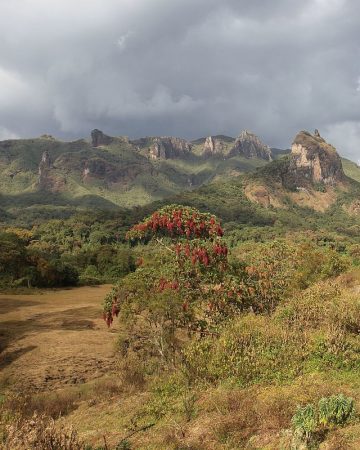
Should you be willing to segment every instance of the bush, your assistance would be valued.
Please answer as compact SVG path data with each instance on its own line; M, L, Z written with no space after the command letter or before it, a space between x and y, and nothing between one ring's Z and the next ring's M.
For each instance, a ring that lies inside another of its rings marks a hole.
M312 435L316 430L318 426L318 420L316 410L312 404L309 404L303 407L299 407L292 419L292 425L296 433L302 438L308 441Z
M328 281L318 283L305 291L298 293L277 308L274 314L270 316L255 315L251 313L233 318L216 333L208 337L191 341L182 353L184 366L190 382L206 381L212 383L217 383L223 380L231 380L243 386L261 382L288 380L313 370L325 370L329 368L342 369L355 369L359 367L360 341L358 337L358 330L360 326L360 302L356 295L342 290L337 282Z
M326 262L322 270L322 276L324 279L338 276L342 273L346 271L350 267L350 263L349 259L345 257L334 251L329 251L328 257Z
M292 425L294 433L294 441L298 443L303 443L309 448L317 448L319 443L323 440L328 430L333 427L345 425L354 415L354 402L352 398L346 397L342 394L338 394L330 397L324 397L319 400L317 407L312 404L308 404L303 407L299 407L292 419Z
M80 276L80 280L81 284L88 285L96 285L101 284L102 280L101 274L99 272L95 265L90 265L86 267L86 268Z
M318 404L319 416L319 423L324 426L327 427L345 424L352 416L354 413L354 401L352 398L346 397L342 394L320 399Z

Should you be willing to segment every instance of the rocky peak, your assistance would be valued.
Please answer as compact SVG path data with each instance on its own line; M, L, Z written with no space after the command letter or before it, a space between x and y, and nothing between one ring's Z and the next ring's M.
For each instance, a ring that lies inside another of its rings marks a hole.
M149 155L151 159L171 159L179 157L184 156L190 153L191 149L191 144L187 141L183 139L172 137L153 137L153 143L149 149Z
M272 161L272 155L270 147L265 144L254 134L244 129L237 138L234 145L230 151L230 157L237 155L243 156L247 158L257 158L264 159L268 161Z
M335 148L324 140L320 135L319 131L316 129L313 135L306 131L302 131L297 134L292 145L290 159L290 171L295 178L295 182L299 186L305 182L319 183L323 183L327 185L334 185L344 180L345 176L343 170L341 160Z
M203 147L202 153L205 155L218 155L223 153L224 149L224 145L222 141L216 137L210 136L208 136L205 140Z
M95 147L96 147L104 145L108 145L112 143L113 139L113 138L109 136L104 134L101 130L95 129L91 132L92 146Z

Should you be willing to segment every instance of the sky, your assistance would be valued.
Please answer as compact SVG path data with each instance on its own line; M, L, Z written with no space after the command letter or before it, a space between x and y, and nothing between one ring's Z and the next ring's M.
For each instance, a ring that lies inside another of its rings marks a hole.
M251 130L272 147L289 148L296 133L303 129L312 131L316 128L343 155L356 161L360 159L360 2L355 0L56 0L0 0L1 31L0 36L0 139L37 136L47 133L66 140L89 136L92 128L98 128L111 135L126 135L132 138L150 135L172 135L190 139L210 135L223 134L236 136L244 129Z

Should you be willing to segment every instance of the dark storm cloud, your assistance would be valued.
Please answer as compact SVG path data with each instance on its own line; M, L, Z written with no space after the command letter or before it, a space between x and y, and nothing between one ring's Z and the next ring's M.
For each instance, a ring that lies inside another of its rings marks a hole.
M273 0L76 0L0 0L2 27L0 38L0 137L31 136L48 133L65 138L86 136L94 126L110 134L139 135L176 135L190 138L211 134L237 135L244 127L253 130L272 146L288 147L297 130L317 128L345 154L356 160L360 158L360 88L359 28L360 4L355 0Z

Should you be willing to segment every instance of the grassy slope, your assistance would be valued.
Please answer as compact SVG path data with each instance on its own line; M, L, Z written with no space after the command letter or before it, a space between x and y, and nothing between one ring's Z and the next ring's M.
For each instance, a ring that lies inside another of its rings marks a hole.
M290 449L288 430L291 426L291 419L298 406L317 401L322 397L340 393L350 396L360 405L360 382L358 361L359 335L351 329L359 320L359 307L354 303L351 314L343 306L349 306L360 286L360 273L354 270L350 275L337 280L341 290L340 301L329 295L322 299L322 288L314 295L297 297L278 307L271 318L247 314L244 320L258 328L253 335L241 327L236 337L242 345L254 345L254 353L249 362L255 359L259 368L268 361L274 361L275 368L280 360L291 362L297 355L285 353L279 358L276 345L279 328L285 332L287 322L293 312L292 301L296 306L297 328L292 323L286 335L282 352L289 352L292 348L286 344L295 338L297 344L302 342L305 336L311 343L311 355L305 354L300 362L301 370L290 370L285 377L276 377L270 370L263 379L255 379L245 384L225 378L219 383L200 382L189 389L182 382L181 374L165 375L137 384L139 366L122 366L113 355L114 341L122 324L115 321L114 328L108 332L100 318L100 301L108 287L86 288L44 293L39 296L18 296L9 304L10 295L1 296L3 323L7 325L5 334L8 358L1 379L2 392L14 387L25 397L28 389L36 387L37 391L28 404L26 414L33 409L53 415L61 426L70 425L79 431L81 438L96 446L103 445L104 434L110 449L115 449L117 443L134 430L150 424L155 424L145 431L136 433L128 439L132 448L143 450L159 449L176 450L188 448L202 450L242 449L267 450ZM343 427L335 427L323 437L329 450L358 449L360 444L360 424L356 419ZM338 329L331 325L334 319L349 326L346 330L346 350L337 352L337 342L342 350L344 335L340 334L338 340L334 340ZM21 408L24 403L10 396L8 406ZM273 351L261 346L261 338L274 343ZM331 344L328 348L322 344L329 332Z
M342 158L342 163L345 174L349 177L359 182L360 182L360 168L356 163L345 158Z

